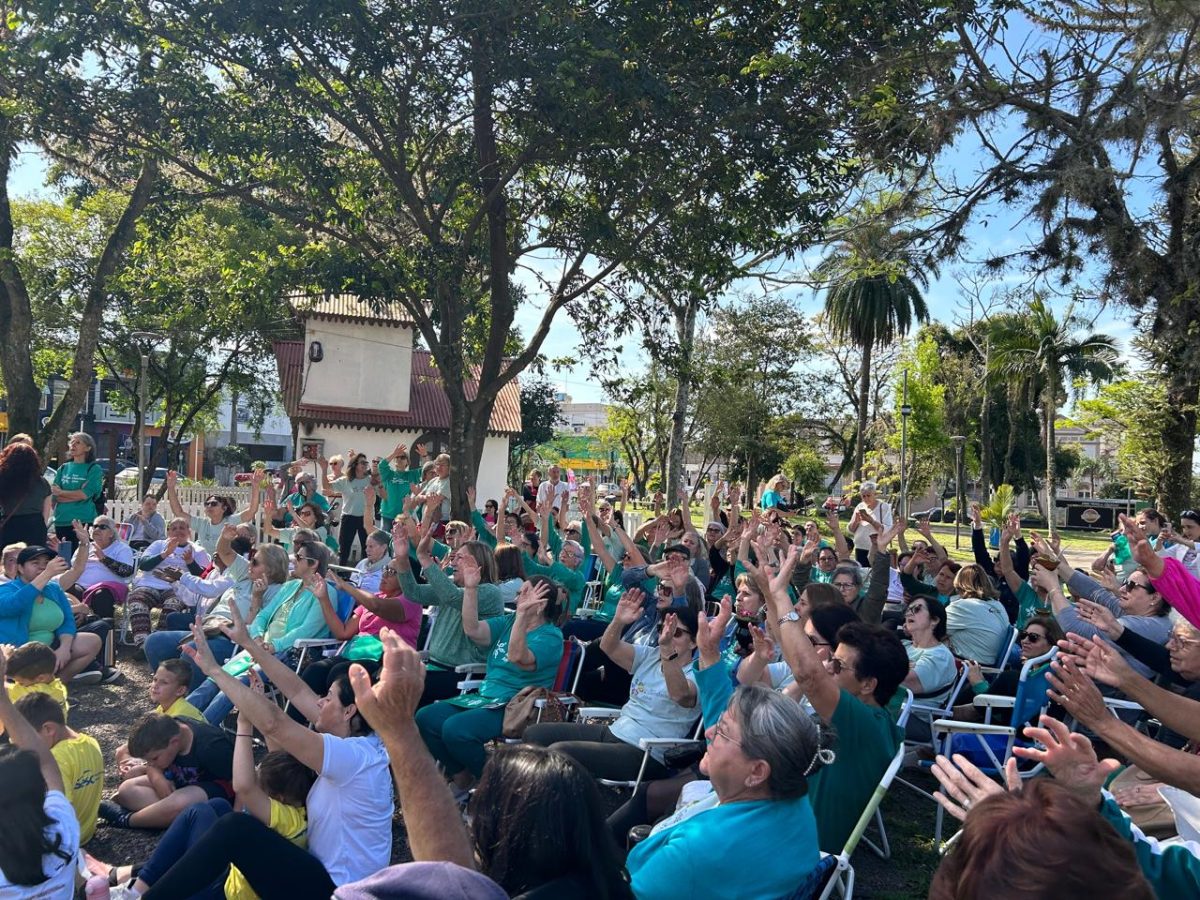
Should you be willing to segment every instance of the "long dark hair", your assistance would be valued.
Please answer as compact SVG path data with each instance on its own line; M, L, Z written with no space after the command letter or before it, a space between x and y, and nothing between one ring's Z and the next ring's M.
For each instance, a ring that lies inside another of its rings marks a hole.
M57 834L52 842L45 831L54 823L44 810L47 788L36 753L10 745L0 746L0 806L4 811L4 825L0 830L0 867L8 881L16 885L32 886L42 884L48 877L42 868L43 856L53 855L69 862L73 855L61 848L63 837Z
M471 802L471 832L481 870L512 896L561 879L573 879L578 895L603 900L632 898L631 890L624 879L611 833L606 823L601 800L595 781L574 759L558 751L528 745L502 746L492 754Z
M42 477L44 466L40 457L35 448L27 444L18 442L10 442L0 453L0 506L9 515L30 492L38 479Z

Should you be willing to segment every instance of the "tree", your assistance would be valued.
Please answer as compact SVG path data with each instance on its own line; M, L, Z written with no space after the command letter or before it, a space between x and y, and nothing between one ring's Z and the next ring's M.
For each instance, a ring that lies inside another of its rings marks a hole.
M598 435L602 441L619 446L622 450L639 495L645 496L653 473L657 470L658 481L661 485L667 468L667 452L670 430L670 408L675 391L670 379L665 377L660 369L652 365L644 375L606 383L606 392L611 401L607 425Z
M1068 388L1078 394L1085 386L1111 380L1120 370L1118 347L1113 338L1101 333L1081 333L1089 324L1069 306L1060 319L1039 295L1031 301L1027 310L1006 321L996 334L996 361L1001 370L1019 378L1036 379L1041 383L1040 397L1046 464L1045 484L1047 525L1054 535L1055 487L1059 480L1055 470L1056 451L1055 432L1059 408Z
M804 498L811 494L818 494L824 491L827 474L825 460L822 455L811 447L803 446L796 449L785 459L781 468L782 473L788 477L797 498Z
M953 461L952 449L949 437L954 432L948 429L946 422L946 386L941 365L942 360L938 345L931 335L922 332L911 346L907 347L897 364L897 369L908 373L907 400L913 411L908 418L906 441L908 458L901 461L901 468L906 474L908 495L920 497L933 483L935 478L947 471ZM901 449L900 417L895 417L887 441L887 446L898 454ZM894 380L895 404L899 409L904 397L901 379Z
M117 53L112 42L119 12L110 6L76 19L61 17L58 4L20 4L19 10L6 5L0 34L0 154L0 334L0 366L8 407L9 430L30 432L42 453L61 446L91 387L96 342L110 292L110 284L134 238L137 221L154 200L160 177L160 159L144 140L135 148L131 136L159 134L164 106L170 107L176 96L162 79L162 62L136 43L123 42ZM118 193L121 199L105 230L88 243L92 250L74 286L81 309L75 329L68 387L43 429L37 414L42 396L29 349L35 342L33 309L28 281L32 273L24 260L8 182L18 147L28 143L55 162L63 185L85 195L99 185Z
M886 201L864 205L846 230L838 248L822 260L815 273L826 284L825 315L832 332L858 348L862 354L859 375L858 422L854 470L856 479L862 479L868 419L872 353L876 347L886 346L907 335L915 323L928 322L929 314L921 291L929 286L926 272L932 269L931 261L919 259L908 232L893 228L892 214Z
M599 306L626 291L619 275L652 235L674 235L699 215L710 220L688 258L728 259L775 247L797 222L822 221L859 171L866 139L886 143L896 161L917 157L928 142L906 138L928 80L946 65L938 39L955 13L939 3L834 0L815 18L802 3L760 0L736 8L636 2L611 10L576 2L434 4L425 0L304 0L284 6L262 0L183 0L139 6L124 27L171 52L175 82L188 90L193 103L173 116L171 136L134 132L198 185L239 196L310 232L317 247L342 266L319 285L402 306L435 358L451 407L450 445L464 476L452 480L456 512L465 510L465 485L473 481L498 391L535 360L552 321L563 308ZM509 281L519 267L534 279L543 313L518 353L504 354L518 304ZM39 0L64 18L90 20L94 3ZM478 359L462 337L470 322L488 335Z
M1162 426L1168 403L1165 379L1158 373L1150 370L1134 373L1129 377L1101 386L1095 397L1082 399L1076 403L1072 421L1115 449L1114 465L1094 474L1103 487L1110 482L1119 482L1155 499L1157 509L1173 511L1180 501L1168 493L1171 489L1170 473L1163 465L1168 437Z
M950 81L946 136L963 122L983 136L978 147L986 163L978 179L951 185L941 230L944 253L954 253L965 239L964 227L993 200L1022 211L1041 228L1034 242L990 261L996 270L1011 262L1024 263L1033 279L1054 278L1060 285L1085 283L1099 296L1129 304L1149 339L1142 347L1149 364L1163 373L1167 400L1157 425L1164 435L1162 496L1173 511L1189 505L1200 390L1200 351L1195 338L1200 322L1200 218L1194 213L1200 189L1200 142L1196 138L1196 109L1200 99L1200 55L1194 51L1200 32L1200 9L1193 3L1152 3L1147 0L1074 0L1066 4L1022 0L994 4L988 18L956 25L962 52L962 71Z
M519 484L523 481L530 451L535 447L552 439L558 426L563 423L554 385L543 377L521 379L520 388L520 404L522 424L522 432L510 441L508 474L510 484Z

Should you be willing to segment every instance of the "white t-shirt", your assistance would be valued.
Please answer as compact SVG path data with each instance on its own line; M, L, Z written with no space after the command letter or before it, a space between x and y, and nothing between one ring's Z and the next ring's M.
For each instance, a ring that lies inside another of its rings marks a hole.
M322 769L307 798L308 822L308 849L325 867L334 884L340 886L377 872L390 864L394 805L388 755L380 738L374 734L363 737L344 738L325 733Z
M957 676L957 671L952 653L946 646L941 644L931 648L918 648L907 642L905 648L910 661L911 670L916 673L921 682L923 694L945 687L945 690L936 695L927 697L923 696L920 703L938 705L948 699L949 691Z
M50 853L42 857L42 872L49 875L48 879L34 886L14 886L0 869L0 900L61 900L73 897L78 854L80 846L80 827L74 810L64 794L56 789L46 792L43 808L48 817L52 820L48 828L51 844L57 836L61 836L61 850L67 855L66 859Z
M89 557L82 574L76 582L84 589L103 582L118 582L127 583L132 579L132 575L121 578L96 557L96 547L92 543L89 553ZM133 552L129 545L119 541L113 541L104 551L105 556L112 561L132 566L134 562Z
M561 480L557 483L553 483L547 480L540 483L538 490L537 501L539 505L549 499L552 504L552 508L557 512L560 508L564 498L569 494L569 486L567 482Z
M680 706L670 698L658 649L635 644L629 701L621 708L621 714L610 726L611 734L636 747L641 738L674 738L687 736L700 714L699 705L689 708ZM688 663L683 672L690 683L695 684L692 664ZM651 754L658 758L662 750L654 750Z
M871 515L873 519L879 523L880 527L886 530L893 524L893 512L891 506L886 501L878 500L874 510L861 501L855 508L854 512L864 511ZM853 542L855 549L869 550L871 546L870 536L877 533L877 529L868 522L863 521L854 532Z
M159 590L171 589L175 586L156 575L160 570L166 568L175 568L187 573L188 567L183 559L184 545L176 548L172 553L161 560L154 570L141 572L137 582L138 586ZM193 552L193 562L202 569L208 567L211 560L204 548L195 544L190 544ZM161 556L165 551L168 541L164 539L152 543L145 551L145 557Z

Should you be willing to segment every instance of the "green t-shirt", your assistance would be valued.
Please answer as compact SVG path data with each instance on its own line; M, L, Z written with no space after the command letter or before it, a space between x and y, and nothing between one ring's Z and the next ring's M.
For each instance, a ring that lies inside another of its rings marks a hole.
M64 615L60 606L50 598L42 597L33 604L28 624L28 640L48 645L53 643L55 636L55 631L63 625Z
M54 522L57 527L69 527L74 519L86 524L92 523L98 514L94 500L101 492L103 487L103 471L97 463L81 463L72 461L64 464L56 473L54 484L67 491L82 491L86 496L85 500L69 502L58 502L55 507Z
M381 515L385 518L393 519L403 513L403 500L411 494L411 485L415 483L419 484L422 470L421 465L408 469L394 469L388 460L384 459L379 461L379 476L387 495L381 502Z
M549 622L527 633L526 642L536 661L536 669L524 670L509 661L507 656L515 615L505 615L485 620L491 632L493 642L487 658L487 673L479 692L481 696L494 700L509 700L526 686L552 688L563 653L563 639L561 631Z
M834 855L840 852L895 754L903 736L887 709L864 704L843 689L831 723L837 737L835 763L821 769L811 777L809 794L817 821L821 850Z
M1030 618L1038 614L1039 610L1045 609L1049 604L1037 595L1036 591L1026 582L1022 582L1015 595L1018 603L1018 614L1016 624L1018 630L1023 629Z

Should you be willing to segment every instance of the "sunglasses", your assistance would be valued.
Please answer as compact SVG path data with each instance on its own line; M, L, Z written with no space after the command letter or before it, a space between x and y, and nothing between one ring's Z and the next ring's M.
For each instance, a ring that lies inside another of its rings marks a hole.
M111 530L112 526L103 523L93 524L92 529L95 530Z
M827 660L823 662L830 671L832 675L836 676L846 669L847 665L839 658L835 656L832 656Z
M396 569L390 566L387 566L382 569L382 574L389 575L394 577L398 577L398 573Z
M1154 586L1149 583L1145 583L1138 581L1133 581L1131 580L1126 582L1126 587L1130 589L1135 588L1140 588L1150 593L1156 593Z
M307 562L315 562L314 558L308 557L306 556L296 555L294 559L298 562L302 561Z
M209 500L204 503L204 507L217 507L221 505L218 501L213 500Z
M1026 631L1018 633L1018 643L1033 643L1048 640L1046 635Z
M682 627L676 627L673 632L672 636L677 639L685 636L690 637L692 636L687 630Z
M666 596L671 596L673 593L671 586L660 586L656 588L656 593Z
M580 529L574 528L568 528L563 530L565 534L580 534Z

